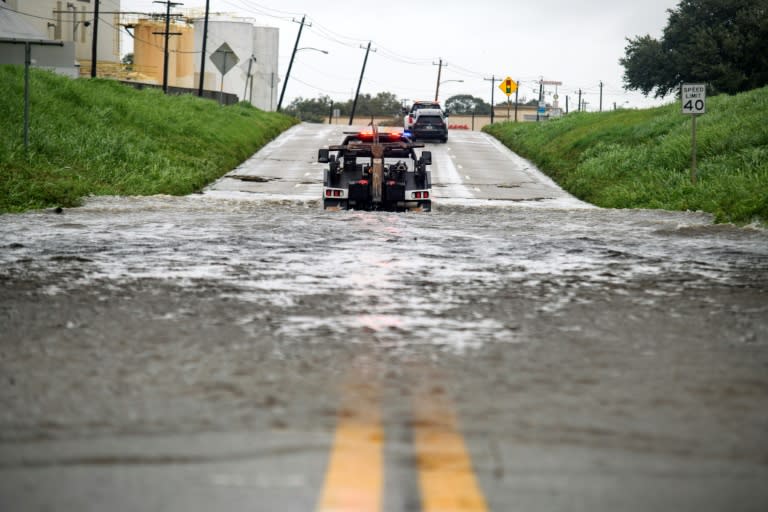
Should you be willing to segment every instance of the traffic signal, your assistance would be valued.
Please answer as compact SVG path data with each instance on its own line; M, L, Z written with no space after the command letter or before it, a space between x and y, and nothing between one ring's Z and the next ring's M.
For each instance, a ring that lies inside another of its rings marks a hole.
M512 92L512 80L509 78L505 80L505 91L507 95L510 95Z

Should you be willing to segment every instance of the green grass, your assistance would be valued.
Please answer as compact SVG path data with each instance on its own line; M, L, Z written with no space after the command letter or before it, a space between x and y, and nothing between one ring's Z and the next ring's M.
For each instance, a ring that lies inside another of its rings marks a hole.
M86 195L145 195L160 194L183 195L197 191L235 167L272 139L298 121L280 114L263 112L246 104L223 107L212 101L190 96L167 96L158 90L145 89L140 91L111 80L70 79L34 69L31 74L30 145L26 151L23 145L23 67L0 65L0 213L59 206L77 206Z
M708 97L706 114L697 118L697 137L698 183L693 185L690 178L691 160L691 118L681 114L679 104L644 110L621 110L603 113L573 113L561 119L540 123L499 123L484 129L520 155L530 160L572 194L597 206L613 208L641 208L702 211L714 214L716 221L743 224L768 221L768 87L733 96Z

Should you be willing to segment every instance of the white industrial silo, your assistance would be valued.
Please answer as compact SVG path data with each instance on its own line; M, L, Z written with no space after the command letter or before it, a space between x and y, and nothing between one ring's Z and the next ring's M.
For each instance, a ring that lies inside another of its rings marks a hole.
M256 59L256 65L253 76L253 86L249 90L251 104L263 110L272 111L276 110L279 87L278 66L279 42L279 29L272 27L258 27L254 28L254 55Z
M256 27L251 20L219 16L213 16L209 19L206 52L204 89L214 91L221 91L237 95L239 99L251 102L254 106L263 110L274 110L276 106L278 43L279 32L277 28L267 27ZM201 51L204 28L204 18L194 18L193 22L195 29L195 51ZM198 57L195 63L195 83L199 84L201 63ZM222 75L222 69L227 72Z

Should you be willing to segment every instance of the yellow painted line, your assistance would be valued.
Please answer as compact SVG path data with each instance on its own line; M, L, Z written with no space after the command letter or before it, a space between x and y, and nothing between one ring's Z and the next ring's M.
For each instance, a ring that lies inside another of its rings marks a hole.
M376 386L364 383L359 377L351 380L347 385L339 412L333 447L325 477L325 482L317 512L380 512L382 507L383 485L383 455L384 433L381 423L378 392Z
M422 499L422 512L484 512L488 510L485 498L479 487L463 437L459 431L456 416L450 400L441 388L430 392L418 392L414 400L414 441L418 464L420 488Z

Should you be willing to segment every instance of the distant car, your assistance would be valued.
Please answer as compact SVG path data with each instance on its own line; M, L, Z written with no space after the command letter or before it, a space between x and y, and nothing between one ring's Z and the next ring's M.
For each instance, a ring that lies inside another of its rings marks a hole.
M414 139L437 139L443 142L447 142L448 138L448 125L442 115L428 111L430 110L422 110L417 116L414 124L410 131Z
M410 108L404 110L404 130L410 130L415 122L418 112L422 109L436 110L442 113L442 109L439 102L431 101L415 101Z
M419 156L414 148L423 148L424 144L414 143L406 133L400 130L381 131L375 126L360 132L345 132L345 138L342 144L320 149L318 153L318 162L328 164L325 170L322 195L324 209L342 209L404 211L410 210L431 211L431 174L427 167L431 164L431 151L422 151Z
M446 120L448 112L441 109L439 102L429 101L417 101L406 111L404 119L404 129L410 132L414 139L438 139L446 143L448 139L448 126Z

